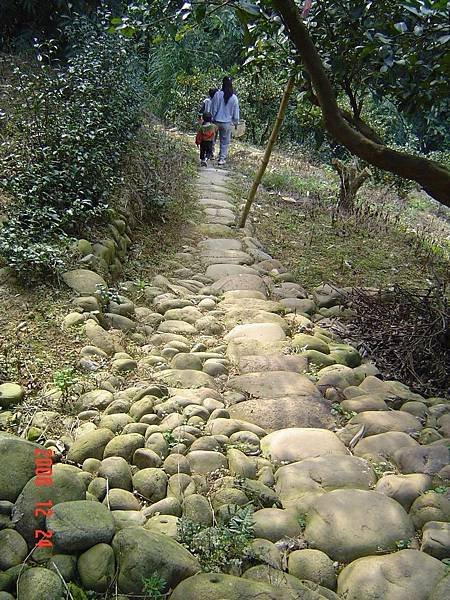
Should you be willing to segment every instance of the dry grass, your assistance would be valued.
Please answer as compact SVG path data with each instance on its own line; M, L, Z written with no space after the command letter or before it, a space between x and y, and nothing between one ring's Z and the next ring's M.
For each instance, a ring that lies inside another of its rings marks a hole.
M338 191L338 177L330 168L311 164L306 157L289 156L277 151L273 158L250 214L250 221L255 226L257 235L271 254L281 260L304 286L312 288L324 282L347 286L387 287L396 284L425 288L435 280L448 281L449 264L450 211L436 207L434 201L420 197L420 203L415 192L407 211L404 202L390 189L369 185L362 188L358 210L351 216L337 215L335 209ZM262 151L243 144L235 144L231 165L242 174L236 185L236 195L241 199L247 194Z

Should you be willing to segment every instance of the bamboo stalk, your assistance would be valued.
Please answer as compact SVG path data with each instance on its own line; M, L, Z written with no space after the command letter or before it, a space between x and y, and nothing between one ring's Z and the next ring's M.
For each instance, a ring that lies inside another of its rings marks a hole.
M239 224L240 228L244 227L252 204L256 196L257 191L266 170L268 164L282 124L294 86L295 80L295 76L291 75L288 80L281 101L276 119L268 142L264 154L262 161L257 173L248 197L242 213L241 215Z

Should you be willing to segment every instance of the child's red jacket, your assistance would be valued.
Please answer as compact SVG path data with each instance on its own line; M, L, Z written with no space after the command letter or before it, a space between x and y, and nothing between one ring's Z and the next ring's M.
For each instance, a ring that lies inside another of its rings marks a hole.
M211 123L208 123L201 125L197 133L196 138L196 144L199 145L203 141L213 141L217 130L218 129L216 125Z

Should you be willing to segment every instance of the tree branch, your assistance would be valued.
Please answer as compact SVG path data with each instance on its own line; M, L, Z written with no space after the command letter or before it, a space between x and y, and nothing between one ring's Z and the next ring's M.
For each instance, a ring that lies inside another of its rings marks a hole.
M272 4L282 18L291 39L300 55L303 64L309 75L322 112L325 126L327 130L337 142L345 146L354 154L372 165L400 176L418 182L427 193L446 206L450 206L450 171L433 161L391 149L384 145L374 141L356 129L354 124L350 125L345 119L338 105L334 92L316 48L293 0L272 0Z

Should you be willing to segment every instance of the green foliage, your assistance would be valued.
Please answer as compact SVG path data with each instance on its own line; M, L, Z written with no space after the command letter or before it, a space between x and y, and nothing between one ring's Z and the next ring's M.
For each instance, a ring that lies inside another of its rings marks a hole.
M389 474L397 472L393 464L388 461L381 461L379 462L374 462L372 463L372 467L374 471L378 478L380 478L384 476L382 475Z
M179 200L186 192L186 183L191 180L193 173L189 154L186 150L186 146L173 135L168 133L155 124L146 121L137 134L136 141L129 150L122 168L124 175L124 191L121 198L125 205L131 205L134 212L146 221L164 219L175 200Z
M60 391L65 392L73 385L77 382L77 378L75 372L73 368L66 368L60 370L53 373L53 380L54 384Z
M395 543L397 550L401 550L408 549L412 547L412 540L410 539L398 539L400 540L396 540Z
M357 413L353 411L347 411L342 407L340 403L336 402L332 404L331 409L331 414L335 416L340 416L344 418L345 420L349 420L353 417L357 415Z
M105 216L108 198L119 182L117 165L138 125L143 96L142 72L132 50L123 38L107 35L102 22L96 25L84 18L76 18L64 29L71 48L71 55L66 64L52 63L55 49L52 43L36 46L38 63L31 69L21 66L12 66L12 82L6 86L3 99L7 107L1 128L0 187L13 201L7 214L7 220L0 232L0 254L24 278L47 274L62 268L70 239L85 223Z
M449 129L447 116L449 111L448 80L450 69L448 49L448 15L450 4L449 0L404 0L397 2L362 0L345 0L337 3L332 0L314 1L304 20L338 96L345 95L355 117L359 117L365 100L372 95L379 100L388 98L409 121L417 134L423 139L422 150L428 152L448 142ZM293 69L289 38L270 0L257 0L245 4L252 9L247 18L251 23L244 26L250 37L248 63L276 64L278 72ZM303 72L303 87L305 98L312 98L309 74Z
M74 600L88 600L89 597L92 593L88 592L89 596L79 587L75 584L71 582L68 584L68 588L73 599Z
M269 190L280 191L288 191L302 195L308 195L315 192L317 193L326 192L329 187L329 183L325 181L321 181L317 177L308 175L302 177L295 174L288 170L285 171L276 169L276 171L270 171L265 174L263 178L263 185Z
M299 517L298 515L297 521L301 530L304 530L306 526L306 515L300 515Z
M61 26L69 14L86 15L95 13L96 8L103 4L112 7L119 5L121 0L62 0L50 1L36 0L3 0L1 4L2 16L0 23L0 46L20 51L31 48L35 39L52 38L62 35Z
M207 527L184 517L180 519L178 527L178 541L197 557L203 570L207 572L216 572L235 573L240 571L245 559L245 553L250 541L254 538L253 529L252 505L244 508L238 506L235 511L230 510L221 524Z
M120 296L118 291L114 288L108 288L100 284L96 284L96 295L105 308L108 308L110 302L115 302L120 304Z
M144 589L145 596L149 598L149 600L163 600L166 596L165 591L167 587L167 581L155 571L150 577L143 579Z

